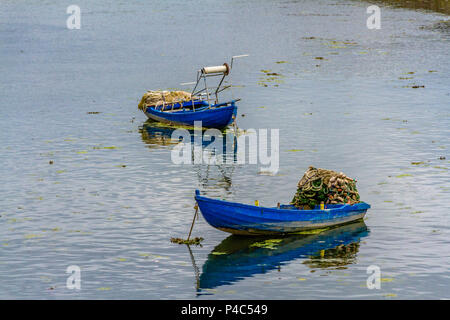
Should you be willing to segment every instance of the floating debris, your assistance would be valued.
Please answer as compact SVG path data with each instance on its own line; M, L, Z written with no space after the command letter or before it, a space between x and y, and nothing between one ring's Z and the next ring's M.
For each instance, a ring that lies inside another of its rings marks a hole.
M269 239L264 241L258 242L256 242L250 245L250 247L255 247L268 249L273 250L275 250L279 243L282 242L282 239Z
M210 253L213 255L225 255L229 253L225 252L214 251Z
M396 178L410 177L413 175L409 174L399 174L401 175L397 175Z
M87 114L99 114L102 112L87 112Z
M291 234L306 235L319 234L329 229L330 228L323 228L321 229L316 229L301 231L293 233Z
M201 245L201 242L205 239L201 237L196 237L192 239L188 240L183 239L179 238L173 238L173 237L169 240L173 243L181 244L194 245Z
M276 87L284 81L279 78L284 77L280 73L274 72L270 70L266 69L262 69L261 72L264 73L264 77L261 77L259 82L258 80L258 84L267 88L270 83L275 83L274 86Z

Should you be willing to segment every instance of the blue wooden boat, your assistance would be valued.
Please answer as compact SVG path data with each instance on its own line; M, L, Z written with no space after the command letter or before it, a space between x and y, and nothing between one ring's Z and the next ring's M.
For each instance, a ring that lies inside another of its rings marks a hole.
M197 71L197 82L185 83L182 85L192 84L196 84L190 94L190 100L184 101L172 101L166 104L163 91L161 92L162 104L158 103L142 108L147 117L153 120L171 124L190 126L194 126L196 121L201 127L222 129L233 123L236 131L236 121L237 107L236 102L241 99L235 99L225 102L219 102L219 93L232 87L231 83L226 85L224 81L225 77L229 75L232 69L234 59L248 55L232 56L230 66L226 63L220 66L205 67ZM209 87L206 80L212 77L220 77L220 80L215 87Z
M170 124L193 126L195 122L200 121L202 127L222 129L231 124L237 113L237 106L234 100L227 102L210 105L206 101L200 100L197 101L189 102L178 103L174 105L156 106L150 106L146 108L144 112L149 119ZM191 107L193 103L195 107Z
M295 207L291 205L282 205L279 207L270 208L243 204L208 198L200 195L199 190L196 190L195 199L204 218L210 225L220 230L234 234L243 235L286 234L308 230L324 228L347 223L359 220L363 218L371 205L362 202L352 205L348 204L340 204L328 205L322 210L318 207L311 210L299 210Z

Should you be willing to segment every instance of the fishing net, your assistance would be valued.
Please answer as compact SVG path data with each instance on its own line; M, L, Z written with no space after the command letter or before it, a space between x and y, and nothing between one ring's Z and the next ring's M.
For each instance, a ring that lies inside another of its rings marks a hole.
M150 106L157 106L165 104L169 104L177 102L190 101L192 97L191 93L183 91L165 91L158 90L154 91L147 91L143 96L137 108L143 111Z
M341 172L340 173L333 171L319 168L309 167L309 168L299 182L298 185L297 191L291 203L298 208L305 209L311 209L322 202L325 204L334 204L345 203L352 204L360 202L360 197L356 187L356 180L350 178Z

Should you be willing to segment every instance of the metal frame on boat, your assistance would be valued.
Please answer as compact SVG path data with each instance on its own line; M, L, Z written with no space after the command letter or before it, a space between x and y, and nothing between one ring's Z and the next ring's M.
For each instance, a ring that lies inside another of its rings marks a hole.
M229 65L226 63L220 66L205 67L199 70L198 69L196 82L182 83L182 85L188 85L195 84L192 91L190 101L176 101L169 103L165 103L164 94L162 91L162 98L163 104L159 106L149 106L144 109L144 113L151 119L157 121L166 123L193 126L196 121L202 121L202 127L223 129L232 123L236 129L235 121L237 112L237 107L236 103L241 99L235 99L225 102L219 102L219 93L231 88L232 84L224 85L225 78L230 74L233 65L234 59L247 56L249 55L242 55L238 56L233 56ZM213 88L208 87L207 78L220 77L220 80L217 86ZM212 95L216 96L212 102ZM204 86L200 86L203 82Z

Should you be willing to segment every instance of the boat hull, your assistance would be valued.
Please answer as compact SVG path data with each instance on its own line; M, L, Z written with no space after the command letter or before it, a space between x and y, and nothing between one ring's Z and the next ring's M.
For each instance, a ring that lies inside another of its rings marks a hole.
M171 124L190 126L194 126L194 122L201 121L201 126L207 128L212 128L223 129L233 122L233 115L236 116L237 111L237 107L232 101L230 105L209 108L205 107L195 111L183 109L183 110L173 112L157 110L155 107L148 107L144 112L147 116L149 118L155 121Z
M332 206L323 210L307 210L285 209L271 208L248 205L203 197L196 190L196 200L203 216L210 225L220 230L234 234L241 235L260 235L296 233L308 230L325 228L348 223L363 219L370 205L364 203L360 203L352 205L345 204L345 205Z

